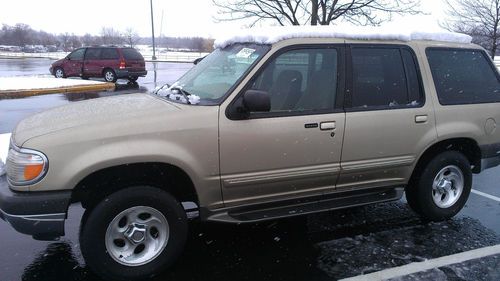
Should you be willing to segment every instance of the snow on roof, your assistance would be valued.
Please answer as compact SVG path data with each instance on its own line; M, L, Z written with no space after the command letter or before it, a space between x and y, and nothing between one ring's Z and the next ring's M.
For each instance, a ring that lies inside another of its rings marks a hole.
M420 29L413 29L408 28L404 25L398 26L396 22L382 27L361 27L336 25L328 26L298 26L270 27L263 29L252 29L244 30L223 36L217 39L214 44L214 48L222 48L237 43L247 43L272 44L284 40L294 38L337 38L367 40L392 40L403 41L424 40L448 42L463 43L470 43L472 39L469 35L457 33L447 31L437 26L426 26Z

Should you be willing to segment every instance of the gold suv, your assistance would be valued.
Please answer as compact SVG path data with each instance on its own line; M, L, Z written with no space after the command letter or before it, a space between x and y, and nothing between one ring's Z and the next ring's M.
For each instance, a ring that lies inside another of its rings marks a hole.
M327 32L323 29L306 33L298 29L283 30L277 35L237 36L218 41L216 50L197 64L174 84L157 89L153 94L135 94L85 101L45 111L20 122L13 133L7 164L7 180L0 181L0 216L20 232L31 235L36 239L49 240L64 235L64 225L69 204L80 202L85 210L81 223L80 246L88 266L105 279L131 280L151 277L172 264L183 250L188 231L188 220L234 223L255 222L400 199L405 191L409 206L424 218L436 221L451 218L463 208L471 190L472 175L500 164L500 133L496 123L500 118L500 76L487 53L465 36L457 34L356 34Z

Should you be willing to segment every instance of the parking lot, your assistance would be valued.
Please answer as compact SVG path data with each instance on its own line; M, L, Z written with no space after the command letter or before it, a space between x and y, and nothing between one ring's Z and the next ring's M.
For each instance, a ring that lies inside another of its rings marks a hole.
M423 222L409 208L403 199L399 201L257 224L237 225L191 223L191 232L185 252L172 269L153 280L337 280L381 271L382 277L394 280L500 280L500 254L486 255L488 247L500 244L500 166L474 177L473 190L464 209L452 220L436 223ZM78 204L70 207L69 217L66 223L66 236L56 242L41 242L15 232L4 222L0 220L0 236L2 240L2 253L0 257L0 280L63 280L94 280L100 280L86 268L79 249L78 236L79 222L84 210ZM30 114L52 107L86 99L137 92L145 93L159 85L174 81L193 65L184 63L148 63L148 77L140 79L138 84L129 84L125 81L118 81L117 90L112 92L69 94L56 94L12 100L8 99L0 100L0 134L11 132L17 122ZM13 60L0 60L0 76L29 75L46 75L50 61L45 59ZM414 269L404 266L426 260L430 265ZM391 269L400 269L408 274L391 275ZM0 177L0 188L7 188L5 177ZM471 259L473 253L478 254L480 258ZM452 255L461 254L462 260Z

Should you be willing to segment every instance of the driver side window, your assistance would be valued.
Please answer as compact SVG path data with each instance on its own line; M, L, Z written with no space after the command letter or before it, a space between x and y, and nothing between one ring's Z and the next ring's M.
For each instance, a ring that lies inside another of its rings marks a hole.
M82 60L85 52L85 49L80 49L73 51L68 57L69 59L74 60Z
M279 55L269 63L257 78L253 82L251 89L265 91L269 93L271 100L271 113L313 111L333 111L337 87L338 59L338 53L336 49L330 48L308 48L288 51Z

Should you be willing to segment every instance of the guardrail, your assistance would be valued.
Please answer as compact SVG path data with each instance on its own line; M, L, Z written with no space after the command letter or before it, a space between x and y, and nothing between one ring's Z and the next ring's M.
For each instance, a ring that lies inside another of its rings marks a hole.
M198 58L202 57L207 55L209 53L197 52L169 52L165 53L161 53L156 55L157 58L156 61L169 62L191 62ZM66 52L58 52L36 53L10 52L0 51L0 57L13 58L44 58L57 60L65 57L70 53ZM142 53L146 61L152 61L152 53Z

